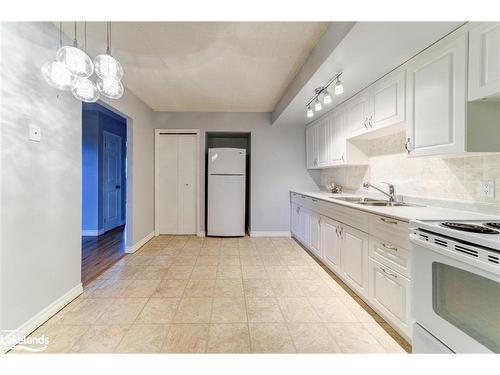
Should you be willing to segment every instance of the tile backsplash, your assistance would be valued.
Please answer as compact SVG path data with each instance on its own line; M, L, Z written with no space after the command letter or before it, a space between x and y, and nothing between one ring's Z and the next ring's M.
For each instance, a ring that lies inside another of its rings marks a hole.
M374 183L385 181L395 185L397 194L419 197L466 201L478 203L500 204L500 153L477 156L455 157L426 157L408 158L404 148L405 132L395 134L365 142L362 147L369 156L369 166L351 166L322 170L321 175L321 183L323 187L330 182L334 182L344 186L347 190L356 190L361 188L364 180ZM494 181L495 187L495 196L491 198L480 197L479 189L481 180Z

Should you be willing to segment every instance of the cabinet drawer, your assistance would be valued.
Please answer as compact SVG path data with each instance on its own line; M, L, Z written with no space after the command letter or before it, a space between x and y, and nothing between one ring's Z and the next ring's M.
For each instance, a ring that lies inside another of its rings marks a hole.
M370 302L383 317L398 328L406 337L411 337L410 306L410 281L401 275L385 266L384 266L372 259L369 259L369 296Z
M322 215L350 226L360 230L364 232L368 232L369 224L369 215L365 212L352 208L343 206L339 204L327 202L319 202L319 211Z
M409 224L405 222L395 219L377 215L370 215L369 233L370 233L385 241L389 242L393 244L407 249L410 248L409 239Z
M400 246L394 244L390 242L373 237L370 237L370 257L382 264L391 268L409 279L411 270L410 264L411 262L410 251Z
M292 203L296 204L301 207L309 209L313 211L319 211L320 201L319 199L296 193L292 193L291 200L292 198Z

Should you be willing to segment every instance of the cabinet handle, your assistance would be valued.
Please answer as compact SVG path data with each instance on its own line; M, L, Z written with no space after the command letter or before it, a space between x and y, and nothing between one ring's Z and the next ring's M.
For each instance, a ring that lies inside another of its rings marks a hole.
M303 195L301 195L301 198L304 199L306 197Z
M368 123L370 127L373 127L373 115L370 115Z
M411 152L410 146L411 144L411 139L409 138L408 137L405 143L405 148L408 154Z
M336 228L336 234L338 238L339 236L339 227L338 226L334 227Z
M398 278L398 275L387 271L385 268L380 267L380 270L387 275L395 278Z
M317 199L314 199L313 197L312 202L317 202Z
M397 226L398 222L397 221L391 220L381 217L380 220L386 223L391 224L396 224Z
M397 252L399 250L395 247L384 243L381 243L381 246L387 249L392 250Z
M368 129L368 125L367 124L368 118L365 117L364 124L365 129L369 130Z
M342 161L345 162L345 154L343 151L342 156Z

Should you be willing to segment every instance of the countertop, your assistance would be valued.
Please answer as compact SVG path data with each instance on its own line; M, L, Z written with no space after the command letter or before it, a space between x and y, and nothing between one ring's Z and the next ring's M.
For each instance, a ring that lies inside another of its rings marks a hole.
M458 210L429 206L396 206L390 207L370 206L366 206L350 202L346 202L334 198L351 197L361 197L361 195L344 193L338 194L330 193L325 191L307 192L291 190L291 192L307 196L328 202L345 206L367 212L397 219L407 222L411 220L499 220L498 216L477 213L473 212Z

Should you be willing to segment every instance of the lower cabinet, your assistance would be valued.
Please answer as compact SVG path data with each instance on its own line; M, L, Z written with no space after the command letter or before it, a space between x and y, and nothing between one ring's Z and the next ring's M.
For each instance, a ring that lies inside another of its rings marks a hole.
M369 235L363 232L348 226L342 225L341 230L341 236L342 240L340 248L341 252L341 273L348 282L350 286L363 296L368 296L367 286L368 284L368 253Z
M369 299L371 303L381 314L387 320L396 325L403 332L410 334L410 321L409 317L410 309L410 281L401 275L385 266L370 258L369 261Z
M412 321L410 314L410 252L403 247L400 239L407 233L407 228L402 226L389 232L379 230L368 233L345 224L330 217L326 217L308 208L302 207L299 202L293 202L291 206L291 228L293 236L297 239L338 276L408 340L411 340ZM375 216L373 220L378 223L382 217Z
M341 227L340 223L330 219L326 218L322 218L321 225L321 248L325 263L335 272L340 273L341 247L341 240L340 231Z

